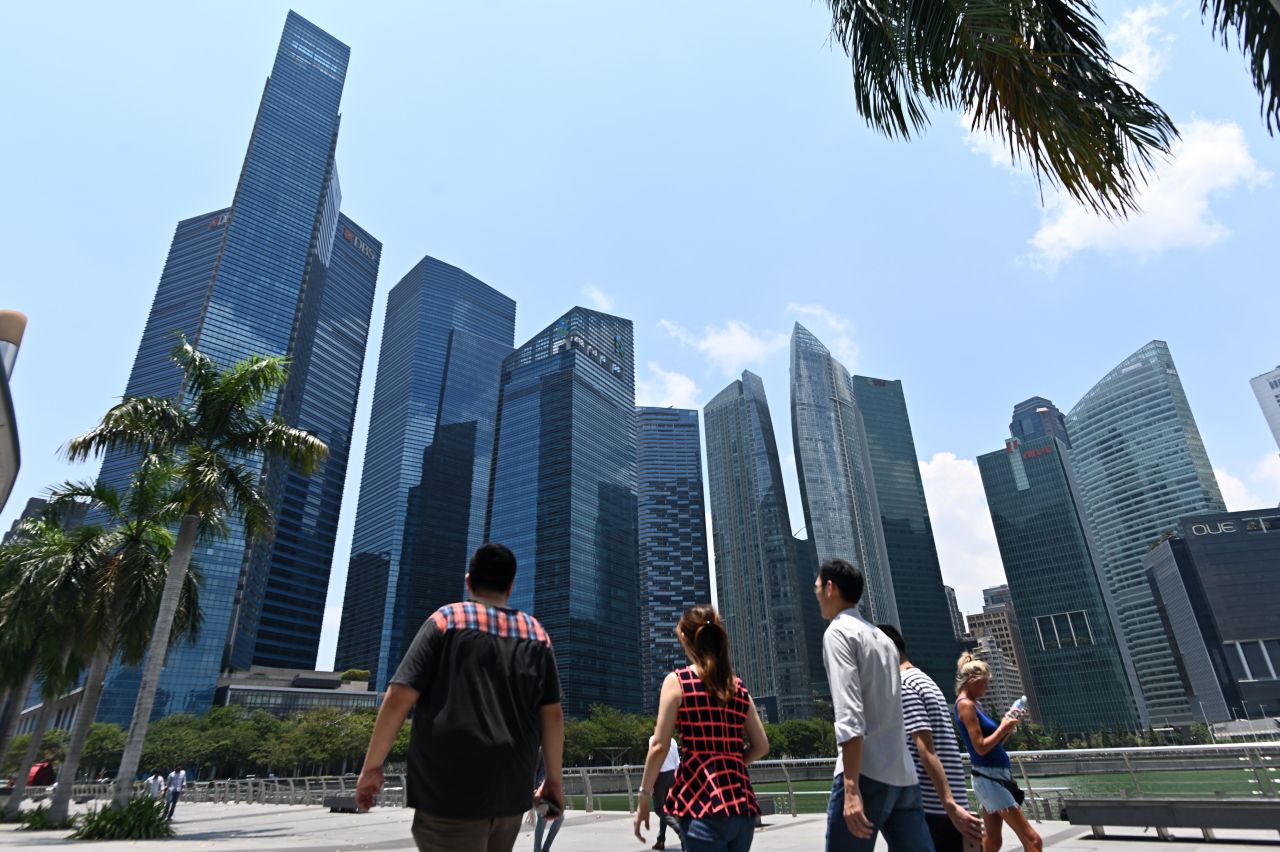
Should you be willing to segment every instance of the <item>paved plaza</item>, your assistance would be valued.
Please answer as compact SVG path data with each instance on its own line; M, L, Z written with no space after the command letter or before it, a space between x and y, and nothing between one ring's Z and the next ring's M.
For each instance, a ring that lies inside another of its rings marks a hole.
M28 833L9 825L0 826L0 849L78 848L104 851L162 847L178 850L215 850L219 852L258 850L290 850L294 852L344 852L348 850L414 850L409 834L410 811L402 809L377 809L365 815L333 814L320 807L254 805L180 804L175 821L178 837L162 841L81 842L66 840L64 832ZM633 838L628 816L614 812L588 814L572 812L553 846L555 852L641 852L649 848ZM1168 850L1170 845L1156 839L1153 831L1118 830L1104 841L1093 840L1087 829L1058 822L1038 823L1046 847L1065 852ZM814 852L822 849L824 818L818 814L796 817L768 817L765 828L757 833L752 849L766 852ZM1174 831L1177 852L1232 852L1280 845L1280 835L1274 832L1218 832L1218 842L1205 844L1197 831ZM532 831L524 829L515 849L524 852L532 846ZM1021 846L1006 832L1005 850L1017 850Z

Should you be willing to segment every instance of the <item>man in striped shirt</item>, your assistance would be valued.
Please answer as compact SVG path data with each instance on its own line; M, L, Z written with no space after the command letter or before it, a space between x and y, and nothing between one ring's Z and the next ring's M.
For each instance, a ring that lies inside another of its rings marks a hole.
M891 639L898 650L901 674L902 708L909 749L919 779L925 816L937 852L963 852L965 836L980 844L983 831L981 820L968 810L962 758L947 701L936 683L911 663L907 655L905 639L893 625L883 624L878 627Z

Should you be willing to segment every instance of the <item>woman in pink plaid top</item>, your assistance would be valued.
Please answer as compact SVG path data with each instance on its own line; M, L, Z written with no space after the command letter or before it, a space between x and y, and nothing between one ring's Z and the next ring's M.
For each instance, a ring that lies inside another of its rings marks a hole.
M640 827L648 828L649 800L673 732L678 728L682 759L666 802L666 811L677 819L686 852L745 852L750 848L758 806L746 767L769 752L768 740L750 694L734 674L729 654L729 638L717 613L711 605L698 605L685 612L675 629L691 665L668 674L662 688L653 742L647 756L634 827L636 837L645 842Z

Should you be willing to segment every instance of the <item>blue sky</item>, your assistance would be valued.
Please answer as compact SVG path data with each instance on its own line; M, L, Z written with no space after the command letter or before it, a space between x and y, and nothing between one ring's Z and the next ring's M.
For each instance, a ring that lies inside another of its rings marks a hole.
M848 60L826 40L830 20L823 3L573 4L300 2L292 7L352 46L338 152L344 211L385 243L320 663L332 657L386 292L426 252L459 266L517 299L520 341L576 303L606 309L635 320L641 403L701 405L746 367L764 378L790 477L794 525L802 525L790 449L786 341L792 322L801 320L859 373L904 380L946 580L958 587L963 608L977 608L982 586L1000 581L999 562L973 458L1002 445L1013 403L1039 393L1068 409L1105 371L1153 337L1169 341L1229 507L1243 509L1280 502L1280 459L1247 381L1280 363L1275 306L1275 239L1280 141L1266 136L1242 57L1222 49L1186 3L1103 2L1113 50L1184 131L1177 158L1162 165L1144 199L1144 213L1119 226L1096 219L1037 187L986 139L970 137L958 115L938 112L928 133L909 144L890 142L868 129L854 112ZM229 204L288 5L271 1L216 4L28 4L10 9L0 71L10 83L0 158L6 200L0 218L9 251L0 302L31 317L13 380L25 463L0 528L49 483L97 471L60 461L58 446L92 424L123 390L176 221Z

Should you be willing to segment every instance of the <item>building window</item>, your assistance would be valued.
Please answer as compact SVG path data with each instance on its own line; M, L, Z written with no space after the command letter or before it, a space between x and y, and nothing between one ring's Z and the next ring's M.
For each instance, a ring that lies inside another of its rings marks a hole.
M1225 643L1225 647L1228 665L1234 677L1241 681L1271 681L1280 679L1280 640L1271 639L1267 640L1245 640Z
M1054 650L1068 647L1089 646L1095 644L1086 611L1073 611L1071 612L1035 617L1035 623L1041 650Z

